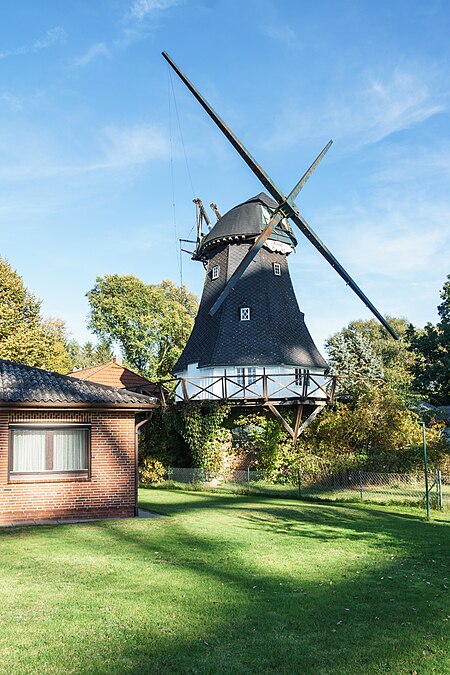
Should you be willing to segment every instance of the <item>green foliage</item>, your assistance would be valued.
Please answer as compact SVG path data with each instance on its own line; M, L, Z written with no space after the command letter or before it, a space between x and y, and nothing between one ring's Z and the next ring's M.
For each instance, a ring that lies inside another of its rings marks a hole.
M326 348L329 355L331 371L336 374L363 378L382 377L393 387L406 395L410 394L412 383L412 369L414 362L414 357L409 348L408 332L410 324L405 318L387 316L386 318L399 336L400 340L395 340L376 319L352 321L343 329L328 339L326 343Z
M364 378L370 378L383 377L384 372L381 360L378 356L367 338L356 330L355 331L351 325L327 339L325 346L328 354L330 369L332 373L337 375Z
M423 459L421 422L417 414L408 408L404 400L390 386L366 388L354 404L337 403L326 408L306 431L300 440L300 447L316 458L323 469L336 470L359 467L369 470L399 472L422 468ZM433 424L427 430L430 465L435 466L443 465L448 457L449 447L442 424Z
M67 344L67 348L72 364L72 370L89 368L95 366L105 364L111 361L114 355L111 346L105 342L101 342L96 345L94 345L89 341L83 344L78 343L76 340L70 340Z
M141 467L146 458L158 459L166 467L171 466L191 466L203 468L213 475L219 472L222 467L225 455L231 449L231 432L223 425L229 413L229 406L224 405L209 401L182 406L176 405L154 411L148 424L144 427L145 433L140 445L140 463Z
M154 458L159 460L166 467L171 466L190 466L192 462L192 457L190 449L183 436L183 419L177 406L171 406L167 408L160 408L153 411L151 418L147 424L143 427L145 433L140 437L139 452L140 463L141 467L146 458Z
M422 331L415 330L411 325L408 333L412 352L416 357L413 368L414 384L417 391L434 405L450 405L450 274L447 278L440 295L443 302L438 306L440 321L435 325L428 323Z
M50 319L44 320L41 315L41 301L25 288L22 278L13 270L6 260L0 258L0 358L16 361L31 366L38 367L64 373L71 370L71 361L66 346L65 323L58 319Z
M244 448L251 452L254 459L254 464L252 468L262 471L268 479L277 481L286 479L292 471L298 464L298 458L290 437L277 420L269 414L257 414L243 415L233 421L234 426L245 427L247 440Z
M90 313L89 328L103 341L108 344L115 342L119 344L128 364L144 376L153 379L161 379L169 375L186 343L192 328L197 309L197 298L184 287L179 288L169 281L165 281L157 285L150 285L131 275L107 275L103 278L98 276L94 288L87 293L90 305Z
M167 476L167 470L163 463L158 459L149 457L144 459L139 469L140 481L144 486L150 484L162 482Z
M184 406L181 411L183 423L183 429L182 433L192 453L193 465L197 467L202 467L214 474L219 471L223 463L225 448L231 446L231 432L223 426L231 408L227 405L216 403L211 400Z

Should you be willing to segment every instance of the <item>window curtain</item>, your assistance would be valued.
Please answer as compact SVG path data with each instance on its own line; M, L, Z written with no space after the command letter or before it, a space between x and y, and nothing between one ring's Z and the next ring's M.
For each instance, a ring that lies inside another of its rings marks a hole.
M69 471L82 470L87 468L86 463L88 431L85 429L67 429L63 430L55 430L53 433L53 471Z
M46 435L45 431L20 429L13 430L13 471L18 472L32 472L45 471L46 449Z

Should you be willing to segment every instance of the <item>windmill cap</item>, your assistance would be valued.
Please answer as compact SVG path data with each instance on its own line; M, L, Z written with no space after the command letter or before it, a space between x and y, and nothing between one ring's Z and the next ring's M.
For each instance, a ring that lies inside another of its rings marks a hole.
M259 235L266 225L266 221L263 215L262 207L264 207L271 213L278 207L277 203L263 192L234 207L220 218L210 231L201 241L198 254L202 255L208 249L231 240L245 240ZM284 242L295 247L297 242L288 223L284 220L275 228L269 238Z

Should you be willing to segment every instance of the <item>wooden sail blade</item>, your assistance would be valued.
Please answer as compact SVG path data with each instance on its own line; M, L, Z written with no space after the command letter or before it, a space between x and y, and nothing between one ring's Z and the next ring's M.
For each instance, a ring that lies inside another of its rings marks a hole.
M295 207L295 212L289 215L290 219L294 222L313 245L329 263L338 274L362 301L386 329L394 339L399 339L398 335L383 316L376 308L363 292L345 269L315 233Z
M287 201L291 204L294 202L299 193L303 188L308 180L331 146L334 141L330 140L308 169L294 188L288 196Z
M225 123L177 66L166 52L162 52L163 56L208 114L240 155L283 210L284 215L292 219L307 238L343 279L389 332L395 340L399 337L386 320L370 301L342 266L324 244L300 214L293 201L289 201L247 150Z
M176 73L215 123L259 179L275 200L280 204L285 201L285 197L281 191L273 182L240 141L226 124L217 114L206 100L178 67L166 52L162 52L162 55Z

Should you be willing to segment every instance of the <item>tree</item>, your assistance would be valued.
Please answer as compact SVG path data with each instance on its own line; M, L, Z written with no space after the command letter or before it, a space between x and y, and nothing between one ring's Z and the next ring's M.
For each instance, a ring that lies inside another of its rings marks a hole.
M355 375L361 377L382 377L398 391L407 393L411 390L412 382L412 370L415 358L409 347L408 329L410 325L406 318L386 316L386 318L399 336L400 340L394 340L386 330L376 319L351 321L347 326L327 340L326 345L332 371L337 374Z
M104 342L94 345L89 341L83 344L79 344L75 339L68 342L67 347L72 363L72 370L77 369L83 369L107 363L112 360L114 355L111 346Z
M131 275L107 275L103 278L98 276L94 288L87 293L90 305L89 328L106 344L118 343L128 364L144 376L156 379L164 378L171 372L186 343L192 328L197 309L197 298L184 287L180 288L168 280L156 285L150 285Z
M348 376L368 378L382 377L384 373L382 364L380 359L375 352L367 338L350 328L345 328L328 339L325 344L329 359L330 370L334 374Z
M442 302L438 307L440 321L435 325L428 323L422 331L416 330L411 326L408 333L412 352L417 356L413 368L414 384L417 391L435 405L450 405L450 274L447 279L440 294Z
M66 347L66 336L64 322L58 319L50 319L44 320L41 315L41 302L30 292L26 288L21 277L9 264L6 260L0 258L0 358L19 362L28 365L56 371L64 373L70 371L71 363Z

